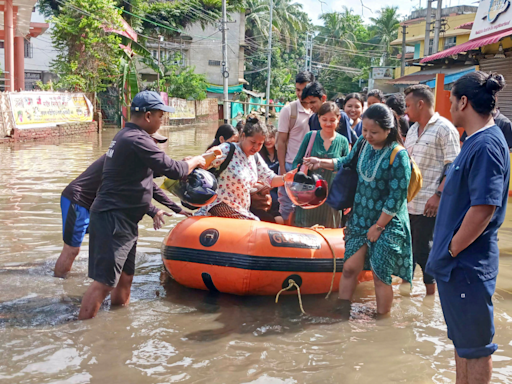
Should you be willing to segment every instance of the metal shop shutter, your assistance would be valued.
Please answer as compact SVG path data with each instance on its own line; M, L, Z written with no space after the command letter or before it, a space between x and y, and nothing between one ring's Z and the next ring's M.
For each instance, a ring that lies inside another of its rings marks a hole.
M496 59L495 58L491 59L484 59L480 60L480 70L486 72L496 72L503 75L505 79L507 85L502 91L498 93L498 105L501 113L510 119L512 118L512 58L506 58L504 59L500 58Z

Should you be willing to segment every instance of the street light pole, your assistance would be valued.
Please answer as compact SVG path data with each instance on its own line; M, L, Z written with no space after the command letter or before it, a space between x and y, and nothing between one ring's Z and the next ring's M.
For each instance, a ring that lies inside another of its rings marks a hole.
M229 77L228 57L227 36L227 9L226 0L222 0L222 19L221 23L222 37L222 50L223 60L221 70L222 75L223 79L223 111L224 123L227 124L229 119L228 85Z
M270 20L269 27L268 50L268 68L267 79L266 102L266 121L269 117L270 99L270 95L271 75L271 65L272 43L272 32L273 10L273 0L270 0Z
M160 44L162 40L163 42L163 36L158 35L158 60L157 79L157 88L159 95L160 93L160 64L161 66L160 57L161 57L160 50Z

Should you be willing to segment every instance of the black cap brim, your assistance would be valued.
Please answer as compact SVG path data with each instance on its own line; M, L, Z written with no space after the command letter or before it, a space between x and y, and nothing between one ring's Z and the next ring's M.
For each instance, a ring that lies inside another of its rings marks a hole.
M164 143L168 141L168 138L164 136L157 133L155 133L151 135L150 136L159 143Z

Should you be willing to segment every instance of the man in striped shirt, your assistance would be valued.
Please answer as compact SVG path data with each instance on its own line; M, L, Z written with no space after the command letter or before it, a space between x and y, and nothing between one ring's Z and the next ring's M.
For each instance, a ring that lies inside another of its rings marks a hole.
M405 146L410 156L414 159L421 171L423 179L422 189L408 205L410 219L412 239L414 263L419 264L423 272L423 280L426 286L427 296L435 293L435 278L424 271L432 245L435 222L440 199L444 186L444 175L448 167L455 159L460 151L459 136L458 132L451 122L434 111L434 94L427 85L414 85L405 90L406 111L410 120L417 122L410 127L405 142Z

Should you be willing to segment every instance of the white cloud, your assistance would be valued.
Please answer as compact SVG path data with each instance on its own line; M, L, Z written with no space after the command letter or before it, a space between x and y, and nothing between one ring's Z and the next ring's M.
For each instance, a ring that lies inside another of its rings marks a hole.
M319 24L319 16L323 13L337 11L341 12L345 6L354 11L354 13L361 15L366 22L368 22L370 17L375 17L377 12L383 5L390 6L398 6L402 17L411 13L413 7L419 5L419 0L389 0L384 3L380 0L362 0L365 7L363 8L361 4L361 0L294 0L303 5L304 10L312 20L314 24ZM422 5L424 6L427 0L422 0Z

